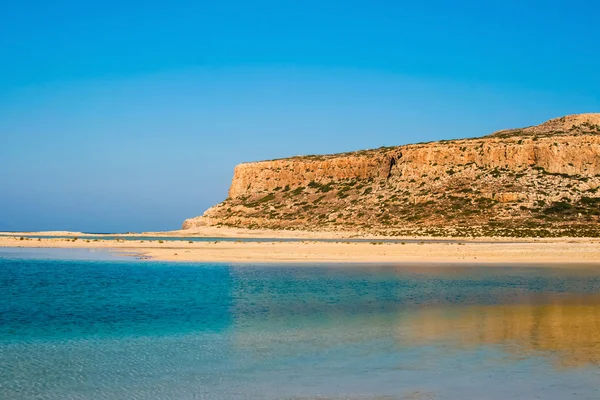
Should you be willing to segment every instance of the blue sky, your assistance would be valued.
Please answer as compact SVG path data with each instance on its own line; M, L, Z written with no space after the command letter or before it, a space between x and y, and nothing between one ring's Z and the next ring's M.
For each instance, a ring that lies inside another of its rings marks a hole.
M600 4L592 1L325 1L239 1L201 2L107 1L100 3L61 1L25 1L4 5L0 18L0 230L34 230L63 229L102 232L176 229L184 218L201 214L205 209L224 198L236 163L303 154L328 153L430 140L483 135L499 129L536 124L550 118L572 113L600 111L600 53L596 50L600 35L597 25Z

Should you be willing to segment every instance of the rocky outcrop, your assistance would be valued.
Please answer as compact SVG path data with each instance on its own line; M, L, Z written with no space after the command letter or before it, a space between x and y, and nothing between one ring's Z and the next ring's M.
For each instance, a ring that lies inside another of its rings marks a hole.
M593 131L596 126L600 126L600 113L589 113L585 114L575 114L553 119L539 125L520 129L513 129L500 131L493 134L493 135L498 137L538 135L576 134L582 131L591 130Z
M564 230L577 224L593 229L597 224L593 211L579 202L593 206L600 180L600 114L580 114L555 119L534 127L502 131L480 138L425 143L323 156L303 156L277 160L241 164L236 167L228 198L225 202L210 209L203 216L184 221L184 230L204 225L226 225L283 229L361 229L367 231L383 231L388 234L409 229L420 231L437 228L454 231L469 227L469 232L478 227L501 224L516 229L522 222L541 229L555 228ZM552 203L561 203L564 210L557 216L552 214ZM428 204L427 213L414 206L419 204Z
M378 152L370 152L364 155L344 155L319 158L298 158L240 164L235 169L229 197L233 198L255 194L287 186L293 187L304 186L313 181L324 183L334 180L353 179L388 179L394 176L401 176L419 179L426 173L429 179L446 175L449 169L459 165L473 164L479 167L519 170L528 167L539 167L553 173L588 176L600 174L600 135L595 137L548 137L535 140L530 138L519 140L515 138L507 139L488 139L456 141L449 143L435 143L424 145L410 145ZM461 173L467 177L474 178L477 168L462 169Z

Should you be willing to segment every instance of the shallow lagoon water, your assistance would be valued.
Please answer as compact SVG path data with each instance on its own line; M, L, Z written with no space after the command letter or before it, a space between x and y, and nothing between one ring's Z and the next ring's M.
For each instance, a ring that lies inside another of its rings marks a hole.
M0 399L509 399L599 399L600 391L600 269L584 268L385 266L256 266L248 265L152 263L118 259L56 259L51 252L28 259L26 252L0 251Z

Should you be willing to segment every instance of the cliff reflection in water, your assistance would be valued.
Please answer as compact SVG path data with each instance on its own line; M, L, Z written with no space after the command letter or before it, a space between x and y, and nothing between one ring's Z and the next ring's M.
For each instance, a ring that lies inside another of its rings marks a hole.
M424 309L407 319L403 320L402 341L411 344L431 344L442 341L450 341L459 346L483 346L498 345L512 354L525 357L541 353L550 356L557 365L567 367L582 366L591 364L600 365L600 296L582 296L577 298L561 299L552 299L546 304L518 304L478 305Z
M231 271L231 342L236 350L266 362L284 356L290 359L300 359L311 354L332 359L344 354L354 359L378 354L391 364L405 364L417 353L410 365L417 368L454 358L463 360L463 354L494 354L500 352L516 362L530 358L563 367L600 365L600 270L593 268L542 268L524 267L464 268L460 267L336 268L289 267L285 268L236 268Z

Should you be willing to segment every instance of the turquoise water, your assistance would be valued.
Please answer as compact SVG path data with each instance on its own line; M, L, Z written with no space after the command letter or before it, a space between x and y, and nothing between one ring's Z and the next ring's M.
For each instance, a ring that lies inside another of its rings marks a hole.
M95 255L93 259L83 259L83 253L34 253L0 249L0 399L509 399L600 399L600 268L581 268L386 266L282 266L152 263Z

